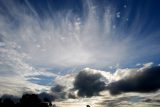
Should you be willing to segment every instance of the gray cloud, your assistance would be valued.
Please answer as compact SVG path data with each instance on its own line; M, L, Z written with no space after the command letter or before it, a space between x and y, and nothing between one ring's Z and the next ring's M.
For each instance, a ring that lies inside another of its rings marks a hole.
M78 97L72 92L69 92L68 94L68 98L75 99Z
M143 102L152 103L160 103L160 100L158 99L153 99L147 98L149 99L144 99Z
M50 93L43 92L39 94L38 93L39 98L44 102L51 102L55 100L57 98L55 96Z
M96 95L98 95L101 90L102 92L105 88L105 82L101 80L104 78L100 73L96 72L87 71L83 70L84 71L80 71L78 75L75 77L74 88L74 89L78 90L78 96L82 96L83 97L85 96L90 97Z
M63 91L65 87L60 85L56 85L56 86L51 88L51 91L54 92L62 92Z
M145 68L147 69L141 69L143 70L138 72L133 76L132 76L122 79L118 81L113 82L108 85L108 88L111 94L114 95L115 95L127 92L136 92L145 93L157 91L159 88L160 90L160 67L158 66L154 66L156 67Z
M65 99L67 95L67 92L65 91L65 87L61 85L58 84L56 85L52 87L51 86L51 91L53 95L54 95L56 99Z
M26 53L31 59L24 58L33 65L55 66L68 67L87 65L91 65L100 66L104 67L108 65L114 65L118 62L129 63L130 61L134 61L139 58L144 57L144 53L149 53L146 55L151 55L158 54L160 49L158 44L152 42L154 40L159 42L157 38L152 35L146 35L147 39L136 41L136 45L134 40L140 40L138 39L134 39L132 35L141 35L140 32L133 30L127 32L123 29L117 30L113 28L115 20L113 16L118 13L113 11L108 6L105 11L101 18L102 23L101 25L97 19L99 17L98 8L99 6L90 5L93 3L89 3L87 7L83 9L88 12L84 15L86 20L71 13L70 14L70 10L66 11L66 15L58 11L56 15L51 13L45 15L43 20L35 14L38 14L36 10L31 5L32 3L28 1L23 4L27 5L21 5L17 2L1 0L2 4L6 9L2 10L10 15L0 13L0 26L1 30L0 31L2 35L7 38L5 42L7 48L14 48L15 51L20 52ZM125 58L129 56L133 56L129 62L127 61L124 62ZM6 20L9 19L15 19L18 23L17 28L13 20ZM126 39L120 34L128 35ZM141 47L140 51L136 51L137 47ZM131 27L131 28L135 29L135 26ZM158 33L153 35L159 35L159 31ZM153 45L148 45L149 42ZM136 26L138 22L135 21ZM141 26L137 27L141 29ZM96 8L93 9L93 7L98 7ZM54 17L49 17L50 15ZM71 17L73 19L71 22ZM134 56L136 52L136 57ZM27 12L22 11L26 10ZM84 5L86 4L84 1Z
M72 68L77 67L94 65L100 68L99 66L115 65L118 61L121 65L121 62L129 64L128 63L136 60L141 58L145 58L144 54L145 55L150 56L158 54L160 52L158 36L159 34L159 30L154 34L150 34L146 33L145 36L146 38L142 40L135 38L131 35L142 35L138 29L135 32L135 28L140 28L143 26L131 26L132 30L127 33L124 29L117 30L113 28L115 21L113 17L116 13L114 11L110 11L110 7L106 9L104 13L101 18L102 24L100 24L98 18L99 14L95 7L100 7L98 6L87 5L85 11L88 10L87 14L84 15L86 20L73 14L68 11L64 14L59 11L57 15L50 13L45 15L43 20L41 20L41 17L36 16L37 12L31 7L29 0L26 5L20 5L19 3L11 1L1 0L4 9L1 10L0 15L0 47L4 46L6 47L0 49L0 61L7 64L5 65L10 65L18 76L16 77L22 77L19 82L26 80L26 75L36 73L36 68L42 65L48 67L54 66L56 68L60 67L62 69L66 67ZM37 87L36 89L40 89L41 86L36 85L32 83L33 85L28 84L26 85L30 88ZM5 83L8 82L3 80L4 77L0 76L0 81ZM134 21L135 25L139 25L138 21ZM127 35L127 38L125 38L120 34ZM126 57L131 58L126 61ZM2 88L6 91L1 85L0 87L2 91ZM137 52L137 47L140 48ZM27 82L24 82L25 87ZM70 21L72 17L74 20ZM17 19L15 20L9 20L11 19ZM7 72L9 76L11 74ZM16 86L22 86L21 84ZM1 73L3 73L1 70L0 75ZM1 14L6 13L8 14ZM127 57L132 56L134 57ZM18 82L14 81L16 83Z
M0 35L0 42L4 42L3 41L2 39Z

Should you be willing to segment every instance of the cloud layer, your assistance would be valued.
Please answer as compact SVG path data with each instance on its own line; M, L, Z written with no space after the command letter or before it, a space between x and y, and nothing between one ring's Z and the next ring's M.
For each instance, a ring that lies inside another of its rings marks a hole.
M114 73L106 72L108 71L103 71L87 68L84 69L77 73L73 74L68 74L63 76L57 77L56 82L60 85L57 85L51 89L52 91L58 93L61 97L61 95L66 97L63 98L67 98L71 97L73 98L84 97L90 97L94 96L105 95L106 94L101 94L105 91L109 91L111 95L117 95L123 93L127 93L131 92L138 93L149 93L157 91L160 87L159 83L159 71L160 67L158 66L154 66L153 63L150 62L143 65L142 67L138 68L133 68L117 69Z
M123 78L117 81L111 83L108 87L111 94L114 95L123 93L128 92L138 92L143 93L154 92L160 89L160 77L159 79L160 73L160 67L158 66L153 67L144 69L142 69L135 74L136 75L131 75L127 78Z
M98 95L101 90L102 92L105 88L105 81L102 79L104 78L100 73L91 71L92 70L83 70L85 71L80 71L76 77L75 76L74 89L77 89L78 91L78 96L79 96L86 97L84 96L90 97L96 95Z
M40 15L35 6L30 0L26 0L21 2L9 0L0 0L0 94L8 93L9 94L21 94L26 91L40 92L45 91L51 93L41 93L40 97L45 100L44 96L51 100L60 99L86 97L99 96L103 90L109 91L113 95L129 92L153 92L159 89L159 67L143 68L133 68L117 69L114 73L91 69L79 71L80 70L73 70L73 73L66 74L69 68L76 68L80 69L86 66L98 68L105 68L111 65L111 68L116 65L127 65L138 62L142 63L151 59L158 59L160 54L159 29L154 29L150 30L155 24L154 20L144 20L143 11L135 15L128 14L132 8L125 4L121 7L122 11L111 5L100 5L91 1L83 2L82 4L82 8L80 8L82 16L80 14L74 13L72 9L64 9L66 12L58 11L52 11L52 4L47 0L47 6L39 9L45 11L46 15ZM60 72L59 68L64 69L64 74ZM52 84L58 84L55 88ZM53 68L49 71L47 68ZM151 63L145 66L151 65ZM108 90L106 87L108 84ZM146 12L150 13L151 11Z
M155 34L148 33L147 31L142 33L140 32L143 28L142 26L145 22L140 21L142 25L139 25L139 20L135 19L132 19L135 24L131 25L131 29L127 32L124 30L128 22L125 18L130 16L126 16L129 11L130 10L124 7L123 8L125 14L123 15L113 7L107 5L104 7L93 2L82 2L82 9L81 7L82 16L76 13L72 12L72 10L68 9L64 12L59 10L51 12L46 10L53 7L50 5L43 10L47 13L42 17L44 18L40 17L36 7L28 0L24 1L22 6L17 0L16 2L3 0L1 2L2 7L4 7L0 13L1 18L0 19L0 37L1 45L9 50L5 57L9 54L14 54L12 50L22 57L22 53L27 55L23 57L28 64L43 66L70 67L89 65L92 66L102 66L115 65L118 63L128 63L133 62L140 58L145 58L150 55L151 56L156 55L160 52L157 38L159 34L159 31L155 31ZM145 35L145 39L140 39L134 35ZM120 20L119 26L115 23ZM103 14L98 12L103 9ZM140 48L137 52L137 47ZM148 45L149 42L152 45Z

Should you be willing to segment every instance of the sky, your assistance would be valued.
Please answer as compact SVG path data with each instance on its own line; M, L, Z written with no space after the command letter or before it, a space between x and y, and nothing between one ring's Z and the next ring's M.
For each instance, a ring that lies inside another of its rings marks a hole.
M45 92L52 94L59 100L54 102L60 107L66 104L71 107L77 107L79 102L83 105L91 104L91 105L108 107L125 105L131 107L135 105L142 106L158 105L160 81L157 76L160 76L159 71L160 62L159 58L160 52L160 13L160 1L158 0L22 0L0 0L0 95L6 94L21 95L26 92L40 93ZM138 84L137 80L143 81ZM149 103L148 101L147 98L151 98ZM127 84L137 84L139 85L129 85ZM85 87L82 83L86 83ZM59 90L57 93L57 85ZM143 93L150 93L147 95ZM150 81L147 83L144 81ZM75 103L71 105L74 101Z

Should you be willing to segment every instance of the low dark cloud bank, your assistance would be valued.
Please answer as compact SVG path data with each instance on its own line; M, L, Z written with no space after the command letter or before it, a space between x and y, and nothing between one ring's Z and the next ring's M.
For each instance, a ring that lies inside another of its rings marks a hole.
M143 102L150 103L160 103L160 100L158 99L146 99L144 100L143 101Z
M99 92L104 90L105 88L105 82L101 80L103 79L101 78L104 78L101 74L97 72L97 73L90 72L83 70L85 71L80 71L78 75L75 77L74 88L74 89L78 90L78 96L84 97L87 96L85 97L90 97L95 95L99 95Z
M63 91L65 87L60 85L57 85L51 88L52 93L53 92L58 92L56 93L62 92L63 92Z
M77 98L74 93L75 90L78 90L78 96L83 97L90 97L94 96L99 95L100 92L104 90L109 90L112 95L115 95L127 92L138 92L143 93L154 92L160 89L160 66L156 66L154 67L143 69L142 71L138 71L133 77L132 75L126 78L111 83L106 87L105 81L103 80L104 76L100 73L98 72L86 71L84 70L79 72L75 78L74 84L73 82L74 87L72 90L68 90L68 92L64 91L66 87L59 85L57 85L51 88L51 92L49 93L43 92L39 94L23 94L21 98L19 97L14 96L10 95L4 95L0 97L0 107L46 107L50 107L50 106L54 107L56 105L53 105L50 103L57 99L73 98Z
M127 92L138 92L143 93L154 92L158 90L159 88L160 90L160 66L156 66L154 67L149 68L142 70L144 71L136 72L138 73L134 76L133 77L131 76L127 78L119 80L120 81L113 82L110 84L109 84L108 88L111 94L114 95L115 95Z
M64 91L65 87L61 85L55 85L55 86L51 88L51 91L53 95L54 95L56 99L65 99L67 95L68 94Z
M43 92L39 94L38 93L38 97L42 100L40 101L47 102L51 102L55 100L57 98L55 96L50 93Z

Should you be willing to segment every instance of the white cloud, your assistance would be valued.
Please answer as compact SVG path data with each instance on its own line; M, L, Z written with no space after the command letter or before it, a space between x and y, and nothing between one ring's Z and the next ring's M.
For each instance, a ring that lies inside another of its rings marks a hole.
M147 62L149 63L144 63L142 67L140 66L141 67L135 68L131 68L117 69L113 75L114 80L116 80L116 81L121 79L130 77L135 75L136 74L138 73L136 72L141 72L145 71L145 69L152 67L154 63L152 62ZM139 66L139 64L137 65Z
M137 63L136 66L141 66L141 63Z
M71 73L73 74L67 74L63 76L57 76L54 81L55 84L58 84L66 87L65 91L66 90L68 90L73 88L73 83L75 79L76 73Z
M149 62L142 65L145 67L150 67L155 63L151 62Z
M98 70L89 68L87 68L81 69L84 71L88 73L95 74L95 73L99 73L104 77L103 81L105 81L106 85L114 81L117 81L121 79L129 78L135 76L138 72L142 72L146 70L144 69L146 69L150 66L142 66L144 67L134 68L130 68L118 69L114 71L116 72L107 71ZM73 88L74 87L73 85L76 75L77 77L78 72L73 72L75 73L71 73L61 76L63 75L58 75L54 76L56 77L53 82L54 84L52 85L57 84L67 87L66 88L65 90L67 91ZM149 63L143 64L146 65L151 65L150 61Z
M25 78L18 76L20 75L15 76L12 75L8 76L3 77L5 76L0 76L0 95L6 94L17 95L21 95L25 92L31 91L33 92L37 92L43 90L41 89L45 90L49 90L49 87L44 86L36 84L30 82L25 80Z
M149 63L145 63L144 62L143 67L140 68L139 71L143 71L148 68L152 67L154 63L152 62L147 62Z
M8 3L8 1L4 1L3 4L8 9L8 13L19 22L12 24L8 19L6 15L0 13L0 32L3 37L1 42L0 40L0 64L4 66L9 66L8 69L0 67L0 80L1 84L10 81L8 84L14 84L17 82L9 80L13 75L17 75L17 77L13 77L13 80L22 81L22 83L17 83L17 86L21 86L21 84L31 84L33 85L28 85L30 89L31 86L35 87L39 87L39 85L31 83L28 83L29 75L32 78L37 75L44 75L49 76L56 77L56 82L62 84L68 85L72 88L71 83L72 81L73 83L75 74L68 74L64 76L60 76L50 72L45 69L37 69L35 66L60 67L72 67L92 65L105 67L109 65L118 65L114 68L119 68L119 64L124 63L129 63L138 59L159 54L160 50L159 45L152 43L152 40L157 37L151 35L159 35L158 31L153 34L148 34L145 39L141 40L137 38L135 40L134 35L140 35L141 26L137 27L138 22L139 21L135 20L135 25L131 26L131 31L127 33L121 29L122 31L117 30L117 25L115 29L111 28L115 25L115 20L113 16L115 16L116 12L109 8L107 8L102 19L103 23L103 27L99 22L96 11L96 8L92 8L95 6L90 5L84 20L76 16L68 10L65 15L59 12L58 14L54 15L58 20L55 21L51 16L45 16L45 20L41 20L37 15L36 11L30 6L29 1L27 7L20 6L14 3L15 2ZM104 71L89 69L85 70L96 72L101 72L109 81L118 80L126 77L130 75L135 73L136 69L119 69L113 74ZM149 64L144 64L144 68L152 65L154 63L147 63ZM4 78L2 74L9 76ZM22 11L26 9L29 13ZM123 17L119 12L118 16ZM127 35L125 38L121 35ZM71 22L70 18L74 18Z
M30 81L27 80L32 79L35 77L39 75L49 76L55 78L53 77L59 76L55 74L44 69L36 69L25 62L23 58L26 57L25 54L21 54L16 51L12 49L9 49L1 48L0 55L1 54L0 58L1 57L0 61L2 61L2 63L0 65L0 94L5 94L3 93L9 94L13 94L20 95L24 93L22 92L28 91L32 91L37 92L43 90L50 90L50 87L48 86L39 85Z
M130 68L127 68L123 69L117 69L113 75L115 81L125 78L127 78L131 76L133 76L137 73L137 69L136 68L132 68L128 69Z
M90 6L88 15L86 15L86 19L84 23L81 18L76 16L70 12L69 12L64 15L62 13L58 13L58 15L54 15L59 19L55 21L59 23L55 25L52 17L46 16L45 20L42 21L36 17L36 11L30 6L28 1L27 3L29 7L22 7L30 10L35 15L31 15L23 12L20 6L12 5L7 5L7 1L5 6L9 9L11 13L19 22L19 26L15 27L15 29L11 29L12 25L8 23L10 22L5 21L5 16L2 17L0 21L1 22L0 31L6 38L5 43L6 47L13 48L17 51L25 53L30 59L27 59L27 61L35 65L58 66L63 66L68 67L86 65L96 65L103 66L116 63L121 61L126 55L128 47L128 40L123 40L120 42L116 38L117 34L113 35L112 32L116 32L112 28L112 20L114 20L111 14L115 14L111 12L113 11L107 12L104 16L104 26L100 25L97 19L96 10L91 8L94 6ZM75 20L69 21L71 16ZM101 27L103 27L104 31L101 30ZM114 41L111 39L115 38Z
M30 59L25 59L30 63L36 65L52 66L65 67L70 67L86 65L92 65L105 67L105 66L132 62L143 57L144 58L148 56L157 55L160 51L159 45L155 44L150 41L150 38L154 39L159 34L158 30L155 34L154 33L155 37L152 36L153 34L146 35L146 39L140 40L134 38L134 35L141 35L140 30L141 26L137 27L138 20L135 20L135 25L131 25L131 30L127 32L122 30L113 29L112 26L115 25L115 20L114 16L116 15L120 16L120 12L117 12L109 6L108 7L101 18L103 25L99 23L97 10L97 6L93 5L93 3L88 3L88 8L88 12L85 16L85 21L75 15L71 11L67 11L65 15L60 12L56 12L58 13L52 16L55 18L50 17L49 15L44 17L45 20L41 20L38 16L36 10L27 2L27 6L20 6L14 2L4 1L4 5L9 11L8 13L18 20L18 26L14 26L14 29L12 29L13 25L8 21L6 19L7 16L0 14L1 18L0 19L0 33L4 36L4 40L5 48L12 48L16 51L25 53ZM28 13L23 11L24 9L28 10ZM71 22L70 18L74 18ZM127 35L124 39L123 35ZM153 43L149 46L148 43Z
M93 74L99 73L107 79L104 81L108 82L106 84L110 83L113 79L113 74L110 72L99 70L88 68L86 68L82 69L86 72Z

